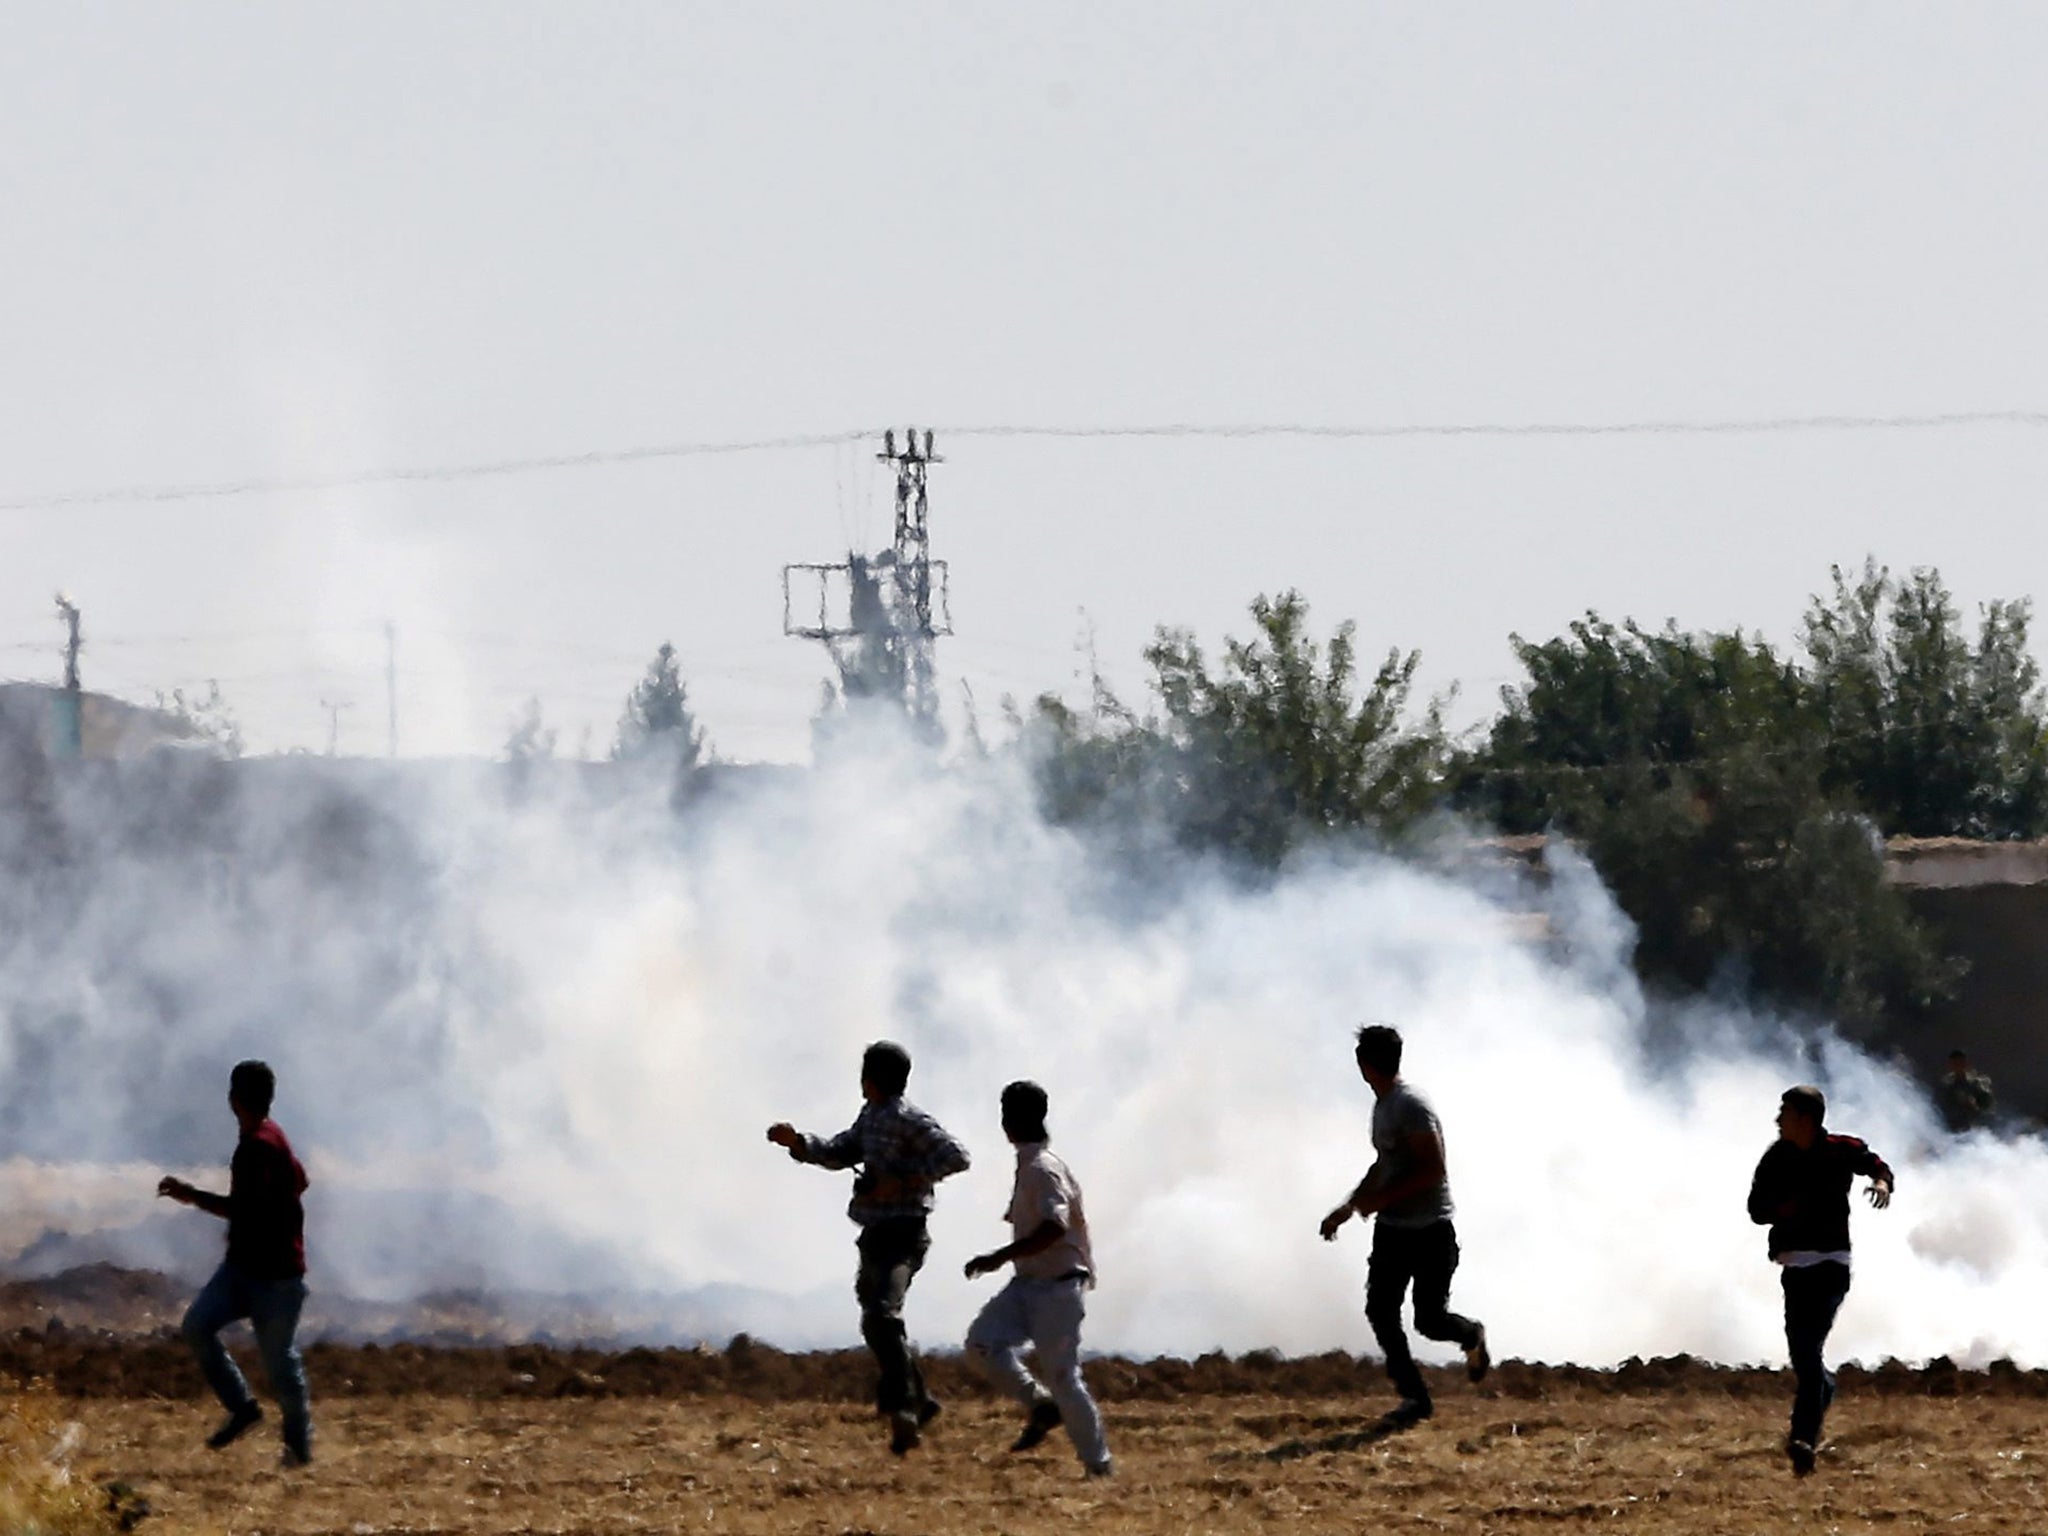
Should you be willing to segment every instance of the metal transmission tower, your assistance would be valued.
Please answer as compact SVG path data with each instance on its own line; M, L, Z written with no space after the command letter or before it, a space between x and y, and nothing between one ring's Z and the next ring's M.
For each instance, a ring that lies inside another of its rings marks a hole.
M840 693L848 701L877 699L898 705L922 735L935 739L940 731L933 641L952 632L948 600L946 563L929 558L928 466L944 461L934 453L932 432L905 429L900 450L893 430L886 432L878 461L892 465L896 472L894 544L890 549L870 556L851 552L837 564L794 564L784 566L784 634L822 642L830 651L839 675ZM805 598L803 622L796 617L798 592ZM812 595L815 599L815 623L809 620Z

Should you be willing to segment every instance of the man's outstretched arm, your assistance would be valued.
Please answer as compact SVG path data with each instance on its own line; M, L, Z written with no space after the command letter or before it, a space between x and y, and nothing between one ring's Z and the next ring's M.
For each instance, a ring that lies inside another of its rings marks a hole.
M862 1160L858 1119L854 1125L826 1141L798 1131L788 1122L778 1122L768 1128L767 1139L785 1148L793 1160L830 1169L842 1169L854 1166Z
M226 1219L231 1213L231 1203L227 1196L199 1189L175 1177L167 1176L160 1180L157 1191L158 1195L201 1210L218 1218Z
M1887 1163L1873 1150L1859 1141L1857 1145L1860 1156L1855 1170L1872 1180L1866 1195L1874 1208L1881 1209L1888 1207L1895 1184L1895 1175Z

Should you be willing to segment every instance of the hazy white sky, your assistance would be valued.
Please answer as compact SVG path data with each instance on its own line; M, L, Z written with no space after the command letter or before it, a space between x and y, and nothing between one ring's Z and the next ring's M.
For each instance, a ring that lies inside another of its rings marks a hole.
M1469 719L1511 671L1507 634L1549 635L1582 610L1789 634L1831 561L1939 565L1964 603L2043 592L2048 428L1565 439L1155 441L946 438L948 425L1594 422L2047 409L2048 9L2016 5L996 5L12 4L0 13L0 503L119 486L316 476L672 443L933 423L951 460L934 474L933 550L950 561L957 629L939 660L982 701L1073 685L1084 610L1111 675L1133 689L1155 623L1240 632L1253 594L1297 585L1325 624L1356 618L1363 647L1420 646L1432 689L1463 681ZM529 693L574 747L605 748L623 696L660 640L674 640L715 745L734 757L801 757L825 656L781 634L780 566L887 538L886 484L865 451L824 448L313 493L0 509L0 675L55 677L58 586L85 609L87 685L134 696L217 677L259 749L325 744L325 700L345 700L343 750L384 750L383 622L398 625L403 750L493 752Z

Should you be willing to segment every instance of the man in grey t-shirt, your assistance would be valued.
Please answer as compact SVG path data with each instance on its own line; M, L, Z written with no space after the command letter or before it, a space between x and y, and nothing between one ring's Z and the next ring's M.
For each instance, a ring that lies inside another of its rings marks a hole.
M1358 1030L1355 1055L1359 1071L1376 1096L1371 1130L1376 1160L1349 1197L1322 1220L1321 1235L1330 1241L1352 1216L1377 1216L1368 1269L1366 1313L1401 1401L1386 1419L1397 1427L1428 1418L1434 1410L1428 1388L1410 1352L1400 1313L1412 1281L1416 1330L1428 1338L1456 1342L1465 1353L1469 1379L1481 1380L1491 1364L1483 1324L1448 1311L1449 1288L1459 1259L1440 1125L1425 1099L1399 1077L1403 1043L1398 1032L1386 1025L1369 1025Z

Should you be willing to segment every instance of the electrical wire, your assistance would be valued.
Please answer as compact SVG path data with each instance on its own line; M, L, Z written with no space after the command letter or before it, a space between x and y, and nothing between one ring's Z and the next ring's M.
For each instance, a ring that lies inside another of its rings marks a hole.
M19 511L121 502L163 502L313 492L405 483L450 481L625 464L663 459L814 448L863 439L875 435L865 430L761 439L669 444L437 466L422 466L299 478L248 479L207 483L139 485L0 499L0 511Z
M2048 427L2048 410L1999 410L1924 414L1868 415L1836 414L1750 418L1648 419L1604 423L1530 422L1417 423L1368 425L1268 423L1135 425L1098 427L972 426L935 429L939 438L1055 438L1059 439L1174 438L1245 439L1265 438L1372 439L1447 437L1488 437L1708 436L1903 430L1920 431L1976 426Z
M1263 423L1214 424L1184 423L1097 426L975 425L933 428L938 439L1200 439L1223 440L1274 439L1372 440L1414 438L1587 438L1629 436L1722 436L1944 430L1972 427L2048 427L2048 410L2012 409L1893 415L1833 414L1747 418L1649 419L1613 422L1500 422L1347 424ZM206 483L138 485L0 498L0 513L119 503L156 503L315 492L395 484L454 481L704 456L836 447L874 439L882 430L864 428L827 433L726 441L701 441L446 465L374 470L301 478L256 478Z

